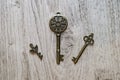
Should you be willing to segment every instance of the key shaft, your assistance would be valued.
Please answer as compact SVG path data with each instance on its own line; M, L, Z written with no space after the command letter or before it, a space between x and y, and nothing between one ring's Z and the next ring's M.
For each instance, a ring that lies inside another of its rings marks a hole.
M56 39L57 37L56 41L57 39L56 48L56 56L57 54L56 60L57 64L60 64L60 40L61 34L56 34Z
M78 55L74 61L73 60L74 64L76 64L84 51L88 45L86 44L84 44L84 45L80 51Z

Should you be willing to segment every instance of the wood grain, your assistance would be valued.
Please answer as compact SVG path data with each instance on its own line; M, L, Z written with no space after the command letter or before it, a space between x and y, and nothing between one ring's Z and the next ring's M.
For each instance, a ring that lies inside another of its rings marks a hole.
M0 80L120 80L120 0L0 0ZM67 17L69 24L67 30L62 34L61 39L61 54L64 54L64 61L59 65L56 64L56 37L54 33L50 29L48 24L51 17L53 17L58 10L63 16ZM94 33L94 37L95 43L93 46L88 46L87 48L76 65L71 61L72 57L77 55L83 45L84 45L83 36L91 34L89 33ZM33 55L29 53L30 48L29 45L30 43L37 44L40 52L44 55L42 62L37 55Z

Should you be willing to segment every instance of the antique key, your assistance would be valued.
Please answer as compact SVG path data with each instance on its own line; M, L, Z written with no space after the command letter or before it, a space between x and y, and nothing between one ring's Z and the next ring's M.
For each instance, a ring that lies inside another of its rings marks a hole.
M29 51L33 54L35 54L35 52L42 61L43 56L43 54L42 56L40 52L38 52L38 46L36 44L35 48L31 42L30 45L31 50Z
M57 64L59 64L61 63L59 62L64 60L63 57L65 55L61 55L60 52L60 41L61 33L65 31L67 29L68 23L66 18L62 16L61 17L59 12L57 12L57 15L50 19L49 25L51 30L56 34L56 41L57 39L56 48L56 60Z
M93 45L94 44L93 35L95 34L92 33L88 36L84 36L83 41L84 39L85 44L84 45L76 58L74 56L72 60L74 63L75 65L77 63L80 57L84 51L87 46L89 45Z

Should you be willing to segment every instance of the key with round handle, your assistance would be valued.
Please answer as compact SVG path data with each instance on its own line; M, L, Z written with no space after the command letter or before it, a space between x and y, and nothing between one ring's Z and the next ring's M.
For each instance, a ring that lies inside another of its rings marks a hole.
M57 15L50 19L49 25L51 30L56 34L56 41L57 39L56 48L56 60L57 64L59 64L61 63L59 62L64 60L63 57L65 55L61 55L60 52L60 41L61 33L62 33L67 29L68 23L66 18L62 16L61 17L59 12L57 12Z
M94 44L93 35L95 34L92 33L88 36L84 36L83 41L84 39L85 44L84 45L80 51L77 57L73 57L72 61L73 61L75 65L78 61L83 52L84 52L85 48L89 45L93 45Z

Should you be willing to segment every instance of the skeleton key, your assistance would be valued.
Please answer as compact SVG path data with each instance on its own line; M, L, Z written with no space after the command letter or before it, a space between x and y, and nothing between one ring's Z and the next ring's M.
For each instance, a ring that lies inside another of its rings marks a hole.
M83 41L84 39L85 44L84 45L76 58L74 56L72 60L74 63L75 65L77 63L80 57L84 51L87 46L89 45L93 45L94 44L93 35L95 34L92 33L88 36L84 36Z
M38 46L36 44L35 48L31 42L30 45L31 50L29 51L33 54L35 54L35 52L42 61L43 56L43 54L42 56L40 52L38 52Z
M60 52L60 41L61 33L65 31L67 29L68 23L66 18L62 16L61 17L59 12L57 12L57 15L52 18L51 19L49 23L50 28L56 35L56 41L57 39L56 48L56 60L57 64L59 64L61 63L59 62L64 60L63 57L65 55L61 55Z

